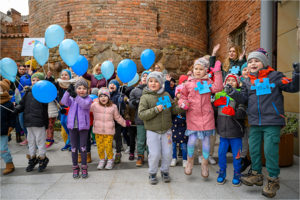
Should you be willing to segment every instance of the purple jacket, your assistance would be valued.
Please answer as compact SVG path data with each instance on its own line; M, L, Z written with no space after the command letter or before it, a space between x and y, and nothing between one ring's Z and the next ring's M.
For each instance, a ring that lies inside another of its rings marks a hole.
M104 77L100 80L99 81L95 78L93 74L90 74L86 73L82 76L86 79L90 81L91 81L91 83L90 88L94 88L96 87L100 89L102 87L106 87L106 79ZM107 85L110 81L111 80L116 78L116 73L114 72L112 76L107 82Z
M92 102L93 102L91 98L88 96L85 98L83 98L78 95L75 99L71 97L69 93L67 92L66 91L61 101L62 103L70 108L68 113L67 124L68 129L73 129L74 127L75 115L77 115L78 125L78 130L89 130L90 126L90 115L89 115Z

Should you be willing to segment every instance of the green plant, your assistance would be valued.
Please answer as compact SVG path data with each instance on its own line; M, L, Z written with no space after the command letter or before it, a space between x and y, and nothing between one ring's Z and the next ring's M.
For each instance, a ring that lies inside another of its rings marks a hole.
M287 122L284 128L282 128L280 132L280 136L284 135L282 134L294 133L298 131L299 122L297 118L296 119L296 114L292 116L290 113L288 118L287 118ZM287 116L286 114L285 117L287 117Z

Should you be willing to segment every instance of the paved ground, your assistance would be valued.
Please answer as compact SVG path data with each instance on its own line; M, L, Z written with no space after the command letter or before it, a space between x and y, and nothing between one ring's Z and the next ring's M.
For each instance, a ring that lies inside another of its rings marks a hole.
M55 132L55 138L56 142L47 152L50 161L46 171L41 173L36 170L26 173L27 160L25 156L28 152L28 148L17 144L14 139L8 144L14 158L13 159L16 169L12 174L3 176L2 172L5 165L1 158L1 199L268 199L261 195L262 187L255 186L251 187L243 185L240 187L233 187L231 184L233 173L232 157L229 153L227 174L227 182L221 186L216 184L218 165L210 165L210 175L208 179L201 178L201 167L198 163L194 167L193 174L189 176L184 175L184 169L181 165L181 160L178 161L178 166L170 169L171 182L167 184L163 183L160 178L158 184L153 186L148 183L148 174L147 163L141 168L135 167L135 161L128 161L128 154L123 154L122 163L115 166L113 170L96 170L97 165L99 160L95 146L92 147L92 158L93 162L89 164L89 178L75 180L72 178L71 161L71 152L63 152L59 149L64 145L59 133ZM299 199L299 158L295 156L295 164L287 168L282 168L280 176L280 188L275 199ZM214 157L217 159L217 154L218 144L216 144ZM267 172L263 167L263 173L266 181Z

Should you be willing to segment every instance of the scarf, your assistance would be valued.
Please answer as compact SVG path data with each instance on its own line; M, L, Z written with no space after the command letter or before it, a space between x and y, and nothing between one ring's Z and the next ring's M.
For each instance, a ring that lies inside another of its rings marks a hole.
M260 70L255 71L257 72L250 72L250 75L252 75L256 77L257 79L258 75L258 74Z
M58 82L60 87L63 89L68 89L69 85L73 82L75 82L75 79L71 79L66 81L65 80L57 79L57 83Z
M93 74L94 76L98 81L102 79L103 78L103 74L100 74L96 75L98 74Z
M1 95L1 99L0 103L3 104L9 101L10 101L11 98L8 92L3 92Z

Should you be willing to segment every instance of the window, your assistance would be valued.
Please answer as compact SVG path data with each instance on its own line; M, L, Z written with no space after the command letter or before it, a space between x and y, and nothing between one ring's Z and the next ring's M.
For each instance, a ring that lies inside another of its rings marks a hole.
M245 24L244 24L230 34L232 40L232 44L235 45L241 46L243 51L245 48L246 37L245 28Z

